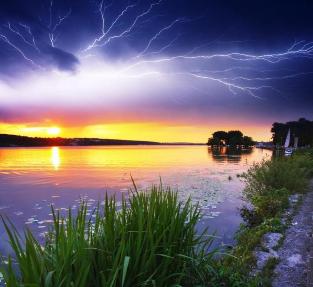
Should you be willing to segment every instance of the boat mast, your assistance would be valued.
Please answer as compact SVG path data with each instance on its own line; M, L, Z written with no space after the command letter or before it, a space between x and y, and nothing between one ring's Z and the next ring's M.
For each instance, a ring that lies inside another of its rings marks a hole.
M284 147L287 148L290 146L290 141L291 133L290 128L289 128L285 142Z

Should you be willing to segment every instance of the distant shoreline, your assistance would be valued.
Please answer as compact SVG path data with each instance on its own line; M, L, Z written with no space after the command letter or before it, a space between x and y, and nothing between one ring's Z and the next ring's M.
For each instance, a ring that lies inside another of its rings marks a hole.
M52 138L34 137L23 136L6 134L0 134L0 147L42 147L65 146L73 146L71 147L80 146L125 146L130 145L134 146L143 145L150 145L148 146L157 145L206 145L205 143L199 143L177 142L170 142L168 143L151 141L133 140L108 139L94 138L66 138L56 137Z

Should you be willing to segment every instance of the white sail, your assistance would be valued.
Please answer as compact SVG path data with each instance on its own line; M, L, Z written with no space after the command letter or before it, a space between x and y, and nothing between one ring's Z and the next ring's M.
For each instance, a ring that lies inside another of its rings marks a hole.
M287 135L284 146L286 148L288 148L290 144L290 139L291 133L289 128Z

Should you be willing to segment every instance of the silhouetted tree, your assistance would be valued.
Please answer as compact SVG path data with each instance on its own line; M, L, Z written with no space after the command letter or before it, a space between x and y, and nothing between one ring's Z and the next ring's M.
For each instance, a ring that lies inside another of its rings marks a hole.
M208 141L207 145L214 146L220 146L221 144L221 142L219 138L212 137L208 139Z
M242 144L246 147L253 146L255 143L252 138L253 137L245 136L243 138L243 142Z
M278 122L273 123L272 128L271 130L272 134L273 143L276 145L283 145L287 135L289 128L291 132L291 144L295 143L294 142L294 138L298 136L298 146L304 146L313 145L313 121L310 121L304 118L301 118L297 121L292 121L285 123L276 123Z
M234 131L229 131L228 134L228 142L227 144L231 146L243 145L243 133L240 131L236 130Z
M211 138L208 139L208 145L215 146L226 146L224 145L231 146L243 146L248 147L254 145L254 142L251 137L245 136L244 136L242 132L238 130L235 130L227 132L223 131L218 131L213 133Z
M226 145L228 141L228 133L224 131L217 131L212 134L213 137L208 141L212 143L209 145Z

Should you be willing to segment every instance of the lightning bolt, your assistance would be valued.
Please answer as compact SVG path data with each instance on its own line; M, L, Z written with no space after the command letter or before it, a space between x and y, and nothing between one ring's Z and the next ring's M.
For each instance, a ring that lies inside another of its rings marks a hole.
M234 77L227 76L228 73L236 71L253 71L257 73L268 73L268 71L263 71L252 69L249 67L237 67L227 68L223 70L216 71L208 69L206 70L200 67L198 72L192 72L189 67L185 72L173 73L158 72L158 64L175 62L173 63L188 63L193 64L198 61L201 66L205 65L206 66L216 59L226 59L240 63L248 63L252 61L260 61L271 65L275 65L283 61L286 61L297 58L306 58L313 59L313 42L298 41L284 51L270 54L253 54L234 52L217 54L191 55L189 51L187 54L168 57L161 57L150 59L145 59L133 62L128 67L124 68L124 72L129 70L135 72L134 68L142 66L145 67L154 67L154 71L139 74L142 76L149 76L155 74L171 76L169 75L178 75L190 77L198 79L216 82L226 87L231 93L236 94L239 92L243 92L252 96L257 99L261 99L257 94L257 92L263 89L270 89L278 93L282 93L279 90L270 85L259 85L255 83L259 81L268 82L276 80L284 80L296 78L313 74L313 72L290 73L279 76L268 76L246 77L241 75ZM245 85L241 81L254 82L254 85ZM226 74L226 76L219 77L218 74Z
M143 50L143 51L139 53L136 57L136 58L140 58L141 57L147 52L154 41L158 39L160 35L166 31L170 30L175 24L180 23L184 20L182 19L176 19L168 25L157 32L149 41L147 45Z
M26 54L17 46L8 39L5 35L1 34L0 35L0 39L6 43L19 53L24 59L32 65L37 68L42 68L42 67L33 61L33 60L26 56Z
M115 26L118 21L128 12L128 10L136 6L135 4L128 5L113 21L107 30L105 32L105 24L104 26L105 20L104 15L104 11L106 7L102 5L104 4L103 0L102 1L99 6L99 10L98 10L101 16L101 21L102 25L101 32L102 32L100 36L98 37L90 44L88 46L83 52L86 52L96 47L99 47L99 43L108 35Z
M134 21L130 24L130 26L120 33L119 34L108 37L106 41L98 46L102 47L105 46L113 40L116 39L122 38L129 34L135 27L139 20L147 15L151 12L154 7L162 3L163 0L160 0L160 1L153 3L149 6L149 8L142 13L135 17Z
M40 52L39 48L37 46L34 38L31 32L30 27L26 26L28 25L22 26L22 27L26 29L27 29L28 34L31 35L32 39L32 41L30 41L24 37L24 35L18 30L14 28L13 27L10 22L8 22L7 27L10 31L19 37L24 43L28 45L34 49L38 52Z
M160 54L169 48L173 46L173 45L178 39L181 35L178 35L173 39L166 45L162 47L158 50L150 53L148 54L146 54L146 56L150 56L155 55L153 56Z
M128 67L129 68L145 64L155 64L180 60L194 60L207 61L212 60L216 58L222 58L231 60L244 62L251 61L263 61L272 64L276 64L282 61L289 60L292 58L308 58L313 59L313 42L309 42L296 49L292 47L283 52L270 54L262 54L258 55L236 52L217 54L201 55L189 56L188 53L184 55L180 55L169 57L160 58L143 60L136 62Z
M297 78L303 76L312 75L313 73L313 72L304 72L300 73L297 73L285 75L280 76L266 77L257 77L251 78L240 76L235 77L231 78L230 79L234 81L240 80L249 81L268 81L279 80L283 80Z
M31 37L32 41L32 45L39 53L41 52L36 43L36 41L31 29L30 26L27 25L22 23L19 23L19 25L25 29L30 37Z
M196 79L216 82L225 87L234 95L238 95L238 92L243 92L259 100L264 100L256 94L256 92L265 89L269 89L274 91L280 94L280 91L269 85L253 86L249 86L237 84L231 81L234 79L223 78L219 78L208 75L201 74L192 72L172 72L174 73L169 72L151 71L146 71L148 72L132 75L128 75L125 77L132 78L138 78L154 76L165 77L167 78L173 76L179 76L195 78Z
M236 95L237 94L236 92L237 90L242 91L249 94L250 95L255 98L262 100L262 98L256 95L255 92L256 91L263 89L272 89L276 90L271 86L267 86L265 85L254 87L256 86L244 86L235 84L227 81L220 78L216 78L205 75L201 75L193 73L182 73L180 74L189 76L188 75L195 78L205 80L215 81L228 88L230 92Z
M58 16L58 19L53 24L53 11L54 1L52 0L50 1L49 14L49 23L48 25L49 31L48 35L51 46L54 47L57 40L58 36L55 35L58 29L67 18L69 18L72 12L72 9L70 8L67 13L63 16Z

